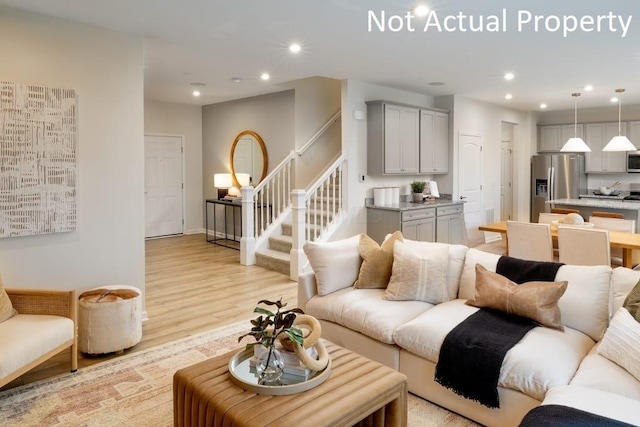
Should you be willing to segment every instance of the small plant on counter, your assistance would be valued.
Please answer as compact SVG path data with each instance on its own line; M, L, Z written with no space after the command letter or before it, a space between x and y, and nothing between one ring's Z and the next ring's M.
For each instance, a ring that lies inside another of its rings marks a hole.
M426 185L426 182L422 181L414 181L410 184L412 192L413 193L423 193L424 190Z

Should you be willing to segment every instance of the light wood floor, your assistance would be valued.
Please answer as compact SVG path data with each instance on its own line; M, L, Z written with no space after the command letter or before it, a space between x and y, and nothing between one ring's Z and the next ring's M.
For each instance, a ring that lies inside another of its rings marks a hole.
M143 336L141 342L123 353L132 353L204 331L255 317L253 310L259 299L283 300L290 307L296 306L297 285L288 276L256 266L242 266L239 262L239 251L208 243L203 234L149 240L146 241L146 289L145 306L149 319L143 325ZM65 351L4 387L8 388L67 372L69 368L69 352ZM96 357L90 357L79 354L79 369L118 356L113 354Z

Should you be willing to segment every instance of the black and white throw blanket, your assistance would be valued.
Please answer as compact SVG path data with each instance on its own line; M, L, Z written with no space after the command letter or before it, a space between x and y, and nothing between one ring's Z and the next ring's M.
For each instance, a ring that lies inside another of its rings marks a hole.
M441 347L435 373L435 381L445 387L464 397L478 402L490 408L499 408L498 382L502 363L507 352L525 336L529 331L537 326L534 321L495 310L481 309L455 327L446 337ZM500 257L496 272L519 284L528 281L553 281L558 270L562 264L545 262L536 262L507 257Z
M561 405L542 405L530 411L521 422L520 427L582 427L586 426L593 427L628 427L632 425L630 424L570 407Z

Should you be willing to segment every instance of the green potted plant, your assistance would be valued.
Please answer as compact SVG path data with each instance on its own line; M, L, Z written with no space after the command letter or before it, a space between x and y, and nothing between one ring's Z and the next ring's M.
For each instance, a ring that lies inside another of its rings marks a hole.
M412 194L412 198L413 202L422 202L423 200L423 194L426 184L426 182L422 181L414 181L409 185L411 186Z
M252 350L255 345L263 345L268 351L263 352L256 364L256 369L261 384L275 383L280 377L284 369L284 358L275 347L275 343L278 336L284 333L293 341L303 346L304 336L302 331L293 325L297 314L305 314L299 307L287 310L282 310L287 304L282 302L282 298L277 301L261 300L253 311L260 314L257 318L251 321L252 327L249 333L244 334L237 339L239 343L244 337L252 336L256 342L247 344L246 348ZM276 312L259 306L262 304L268 306L276 306Z

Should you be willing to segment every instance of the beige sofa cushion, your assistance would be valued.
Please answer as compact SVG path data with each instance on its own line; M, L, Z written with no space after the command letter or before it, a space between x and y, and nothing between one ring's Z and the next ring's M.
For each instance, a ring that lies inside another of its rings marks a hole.
M561 313L563 324L586 334L596 341L601 340L608 325L612 269L608 266L587 266L563 265L558 271L555 278L556 282L567 281L568 285L564 294L558 302ZM475 298L475 264L480 264L488 270L495 272L498 260L501 256L476 250L472 248L467 251L465 262L460 283L459 298L470 299Z
M638 271L623 267L618 267L612 270L611 282L612 292L610 318L622 306L625 299L630 292L640 280L640 271Z
M571 381L571 385L586 387L614 393L640 401L640 382L631 375L623 368L597 353L600 344L596 344L582 361L577 372Z
M405 301L409 300L420 301L436 304L450 300L447 287L449 255L447 247L434 247L428 252L419 253L402 242L397 241L394 246L394 257L391 277L383 298L394 301Z
M495 272L500 255L498 255L470 248L466 253L464 264L461 274L460 283L458 294L458 298L465 299L473 299L475 296L475 290L476 276L475 265L480 264L488 270L494 272Z
M567 406L634 425L640 425L640 411L630 409L637 408L639 404L638 401L616 394L590 388L570 385L568 386L555 387L548 392L542 404L545 405L558 405Z
M317 243L313 242L308 242L304 245L303 249L316 276L316 280L317 290L319 295L327 295L338 290L352 286L357 279L362 261L359 251L360 234L349 238L330 242Z
M0 341L2 348L0 352L0 379L5 377L74 338L74 324L71 319L59 316L19 314L0 324ZM19 341L20 345L5 345Z
M420 301L387 301L382 298L383 289L357 289L349 288L324 297L314 297L307 304L305 312L319 319L333 322L358 332L387 344L393 344L393 334L397 327L407 322L432 307L431 304Z
M545 394L551 387L568 384L582 360L594 343L589 337L578 331L568 328L563 332L547 328L537 327L530 331L518 344L508 351L503 362L499 380L499 386L520 391L542 402ZM435 306L411 321L397 328L394 337L395 342L402 348L437 364L441 345L448 333L459 323L479 309L465 304L465 300L458 299Z
M396 231L380 245L366 234L361 234L359 242L359 251L362 261L357 279L354 285L355 288L364 289L386 288L389 282L392 271L392 266L394 259L394 243L397 241L402 241L402 232Z
M487 270L479 264L476 267L476 291L475 298L466 302L470 305L482 308L490 308L530 319L544 326L560 330L564 330L561 320L561 313L557 304L558 300L566 290L567 282L549 282L535 281L518 284L501 275Z

